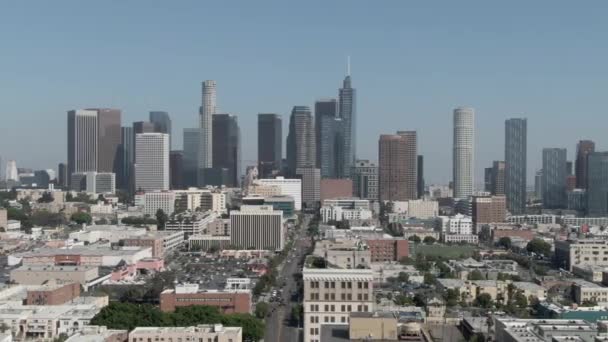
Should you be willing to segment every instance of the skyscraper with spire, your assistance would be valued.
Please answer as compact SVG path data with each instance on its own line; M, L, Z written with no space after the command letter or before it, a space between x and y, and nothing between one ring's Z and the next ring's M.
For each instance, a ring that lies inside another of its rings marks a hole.
M342 132L342 150L336 161L337 165L337 178L350 178L351 168L354 164L356 159L356 90L352 88L350 70L350 56L347 62L347 75L344 80L342 88L339 89L339 97L338 101L339 109L339 119L341 120Z
M213 139L212 121L212 117L216 112L216 82L212 80L207 80L202 83L202 103L199 111L200 117L200 137L199 160L198 159L199 167L199 172L206 168L212 168L212 143Z

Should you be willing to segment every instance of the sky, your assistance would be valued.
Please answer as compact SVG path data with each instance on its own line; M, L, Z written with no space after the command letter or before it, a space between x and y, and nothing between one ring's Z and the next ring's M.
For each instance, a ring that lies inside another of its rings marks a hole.
M378 135L403 130L418 130L419 153L425 155L426 183L448 183L452 172L452 110L459 106L473 106L476 111L475 182L483 183L483 168L504 157L504 120L511 117L528 117L528 180L531 187L534 173L541 165L542 147L565 147L571 160L579 139L594 139L600 151L607 146L603 138L608 127L606 104L608 85L608 1L401 1L318 0L296 1L162 1L148 0L88 2L67 1L16 1L0 3L0 158L17 160L18 167L53 168L66 159L66 112L71 109L98 107L120 108L123 112L123 125L147 119L149 110L168 110L173 121L174 149L181 148L183 128L197 126L202 80L216 79L218 110L237 115L242 133L243 165L254 164L257 157L257 114L263 112L282 113L286 138L289 114L293 105L313 105L316 98L336 97L346 72L346 56L351 56L353 87L357 89L357 157L377 161Z

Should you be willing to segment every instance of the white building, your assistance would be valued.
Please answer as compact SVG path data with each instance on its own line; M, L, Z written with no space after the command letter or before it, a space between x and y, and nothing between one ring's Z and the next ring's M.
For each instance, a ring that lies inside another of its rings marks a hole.
M453 170L454 198L466 199L473 194L474 164L474 108L459 107L454 110L453 115Z
M365 209L370 210L370 201L366 199L352 198L335 198L333 199L325 199L322 204L324 206L333 206L340 207L346 209Z
M443 234L442 236L444 244L445 243L459 243L478 244L478 236L474 234Z
M138 327L132 330L129 334L129 341L135 342L144 341L172 341L176 342L183 341L199 341L230 342L242 342L242 327L225 327L220 324L214 325L202 325L187 327Z
M280 190L280 195L286 195L290 196L294 198L294 207L296 211L301 211L302 207L302 183L300 179L286 179L283 177L277 177L273 179L259 179L254 181L254 185L271 186L277 186Z
M217 219L218 215L212 211L208 211L203 213L195 213L187 212L176 215L166 223L165 230L170 231L178 231L182 232L187 236L207 234L207 227Z
M450 217L441 217L442 221L442 232L449 234L457 234L468 235L473 234L473 225L472 218L460 214Z
M176 208L180 211L194 211L198 210L202 211L206 211L210 210L216 213L221 214L227 212L226 201L226 194L223 190L190 188L186 190L175 190L176 198Z
M169 172L169 135L162 133L142 133L136 135L135 175L135 190L140 191L169 190L170 185Z
M246 249L250 247L255 247L255 249L261 249L282 250L284 247L285 237L285 233L283 225L283 216L282 211L274 210L272 206L255 206L243 206L238 210L234 210L230 212L231 239L231 245Z
M439 216L438 215L439 211L438 201L422 200L410 200L408 201L393 201L393 213L405 214L409 217L413 217L421 219L425 219Z
M523 215L511 216L507 217L507 222L513 224L557 224L557 220L558 216L552 215L542 214L544 215Z
M321 217L324 224L330 221L355 220L368 220L372 218L372 211L368 209L344 209L338 206L323 206L320 210Z
M113 206L110 204L104 204L103 202L99 202L96 204L94 204L90 206L90 213L93 215L109 215L113 213Z
M86 172L86 187L85 191L88 193L101 194L113 194L116 192L116 188L115 173Z
M216 82L213 80L207 80L202 83L202 91L201 95L202 97L200 111L199 109L200 119L199 125L200 133L200 137L198 161L198 169L212 168L212 157L212 141L213 143L212 132L213 127L212 120L213 115L216 114Z
M154 191L136 195L136 203L143 206L145 215L155 216L158 209L162 209L167 215L173 214L175 210L175 193L168 191Z
M139 236L144 236L147 232L146 228L127 227L114 225L91 225L93 226L88 226L84 229L80 231L70 233L69 238L80 242L93 243L103 240L113 243L117 243L123 239L133 238Z

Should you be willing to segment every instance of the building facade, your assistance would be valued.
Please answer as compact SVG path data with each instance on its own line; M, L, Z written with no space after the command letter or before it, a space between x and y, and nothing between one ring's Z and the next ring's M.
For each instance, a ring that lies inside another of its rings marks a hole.
M200 170L213 167L212 149L213 137L212 117L216 112L216 82L213 80L207 80L202 83L202 96L201 105L199 109L199 114L200 118L199 125L200 132L198 165L198 169Z
M321 170L317 168L310 167L308 168L296 168L296 175L302 179L302 201L304 205L308 208L315 208L319 206L320 200L320 194Z
M338 115L338 103L336 99L322 99L315 102L315 121L316 153L316 167L321 169L321 178L337 178L338 167L343 167L342 161L343 155L339 154L341 151L340 144L343 137L341 132L342 126L342 122Z
M169 190L170 186L169 144L169 135L161 133L144 133L136 135L135 190L140 191Z
M608 152L591 152L585 157L587 176L585 184L587 187L586 197L587 195L587 211L589 216L595 217L608 216Z
M415 131L401 131L394 135L381 135L379 142L379 166L378 171L379 193L379 200L384 201L400 201L413 199L417 199L417 139L417 135Z
M473 191L474 169L474 109L470 108L461 107L454 109L453 116L453 176L454 198L467 198L472 195Z
M275 211L272 206L241 206L240 210L234 210L230 212L231 245L246 249L254 246L254 249L283 250L285 241L285 233L283 225L283 215L281 211Z
M526 203L527 151L527 119L523 118L513 118L505 121L505 194L507 198L507 208L513 214L517 215L525 213Z
M198 163L199 154L200 134L200 128L185 128L183 131L183 179L184 187L191 187L197 185Z
M588 175L588 155L595 152L595 142L588 140L582 140L578 142L576 156L575 165L576 187L582 189L587 189L588 183L587 179Z
M297 168L315 167L316 163L316 159L315 134L312 115L309 106L294 106L290 117L289 132L287 138L287 161L290 174L295 174Z
M368 160L357 160L353 166L351 171L351 175L353 184L353 195L362 199L374 200L378 200L378 166Z
M565 208L567 204L566 191L566 164L567 158L566 153L566 149L560 148L544 148L542 154L543 171L542 184L542 199L543 207L547 209L556 209Z
M241 175L240 169L241 167L241 137L237 117L229 114L213 114L213 144L212 148L213 152L213 168L224 168L228 170L229 176L228 183L223 185L231 187L238 187Z
M266 178L272 176L275 171L277 172L281 170L282 166L282 146L283 142L282 133L282 120L281 115L269 113L260 113L258 116L258 171L261 178Z
M350 178L350 174L351 168L356 159L356 90L352 86L352 82L349 69L348 75L344 79L342 88L339 89L339 97L338 101L341 130L340 145L342 158L339 158L340 163L337 168L337 178Z

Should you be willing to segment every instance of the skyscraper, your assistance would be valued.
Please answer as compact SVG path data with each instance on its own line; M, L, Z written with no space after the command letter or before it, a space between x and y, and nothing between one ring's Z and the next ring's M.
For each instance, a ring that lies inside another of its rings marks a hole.
M98 130L97 111L93 110L73 110L68 112L68 118L67 123L68 127L67 134L68 166L68 177L72 178L73 173L96 172L98 167Z
M199 172L203 169L213 167L213 160L212 155L213 151L212 147L213 139L212 116L216 113L216 82L212 80L207 80L202 83L202 103L199 110L200 118L200 141L198 162Z
M135 158L135 190L140 191L169 190L170 186L169 144L169 135L162 133L142 133L136 135L136 142L135 147L136 151Z
M373 201L378 200L378 166L368 160L357 160L351 170L351 175L353 183L353 192L354 196L364 199L373 200Z
M155 131L155 126L153 123L145 121L139 121L133 123L133 133L134 135L144 133L154 133Z
M350 67L350 62L349 60L347 74L343 82L343 87L339 89L339 117L341 120L341 151L338 151L342 157L337 167L337 178L350 178L351 167L354 163L356 159L356 90L352 88L351 84Z
M314 131L313 120L309 106L294 106L291 115L290 120L289 131L287 139L287 158L289 173L295 175L297 168L302 168L313 167L316 165L315 146L315 135Z
M192 187L197 185L198 164L200 141L200 128L185 128L183 132L183 182L185 187Z
M542 152L543 178L542 176L542 197L543 207L547 209L554 209L565 208L567 203L566 190L566 169L567 153L565 148L544 148Z
M100 108L96 109L89 109L97 112L98 142L98 158L97 171L107 173L117 173L120 164L119 155L119 147L121 143L121 111L117 109Z
M588 164L587 157L589 154L595 152L595 143L590 140L580 140L577 145L577 151L575 163L576 188L587 189L587 179L588 175L587 164Z
M175 151L170 151L170 189L183 189L183 151L173 150Z
M337 117L338 105L336 99L322 99L315 102L315 129L316 151L316 165L321 171L321 178L337 178L339 169L341 170L344 166L342 161L343 159L342 149L336 145L342 144L343 138L341 119Z
M5 180L8 181L18 182L19 180L19 176L16 161L14 160L8 160L6 167Z
M513 118L505 121L505 193L507 200L507 207L510 212L515 215L519 215L525 213L526 203L527 141L527 119L523 118Z
M68 176L67 165L64 163L59 163L58 166L58 171L57 180L58 186L62 188L68 186L68 181L69 177Z
M422 198L424 196L425 192L424 170L424 159L423 155L418 155L417 158L417 192L418 198Z
M588 174L587 182L587 203L588 215L592 217L604 217L608 215L608 152L589 152L586 157Z
M132 190L134 155L134 145L135 139L133 131L134 131L133 127L126 126L128 127L122 127L121 132L121 144L119 149L120 163L119 171L116 176L118 187L124 190Z
M228 169L229 177L229 183L224 185L233 187L238 186L240 178L240 164L241 160L240 151L240 130L236 116L228 114L213 114L212 128L213 132L213 168L223 168Z
M379 201L403 201L417 198L417 136L415 131L401 131L393 135L381 135L379 141L379 167L378 171L379 191Z
M168 112L164 111L149 111L149 118L150 122L154 125L154 132L169 134L170 142L171 147L172 125L171 120Z
M296 171L297 176L302 180L302 203L308 208L314 208L318 207L320 200L320 179L321 181L320 169L313 167L297 168Z
M474 108L459 107L454 110L453 115L454 132L453 135L453 175L454 197L465 199L472 195L473 191L474 169Z
M504 195L505 191L505 172L506 166L504 161L493 161L492 167L491 190L490 190L493 195Z
M258 171L261 179L268 177L275 171L281 171L282 151L282 146L283 142L282 133L282 119L280 115L268 113L260 113L258 116Z

